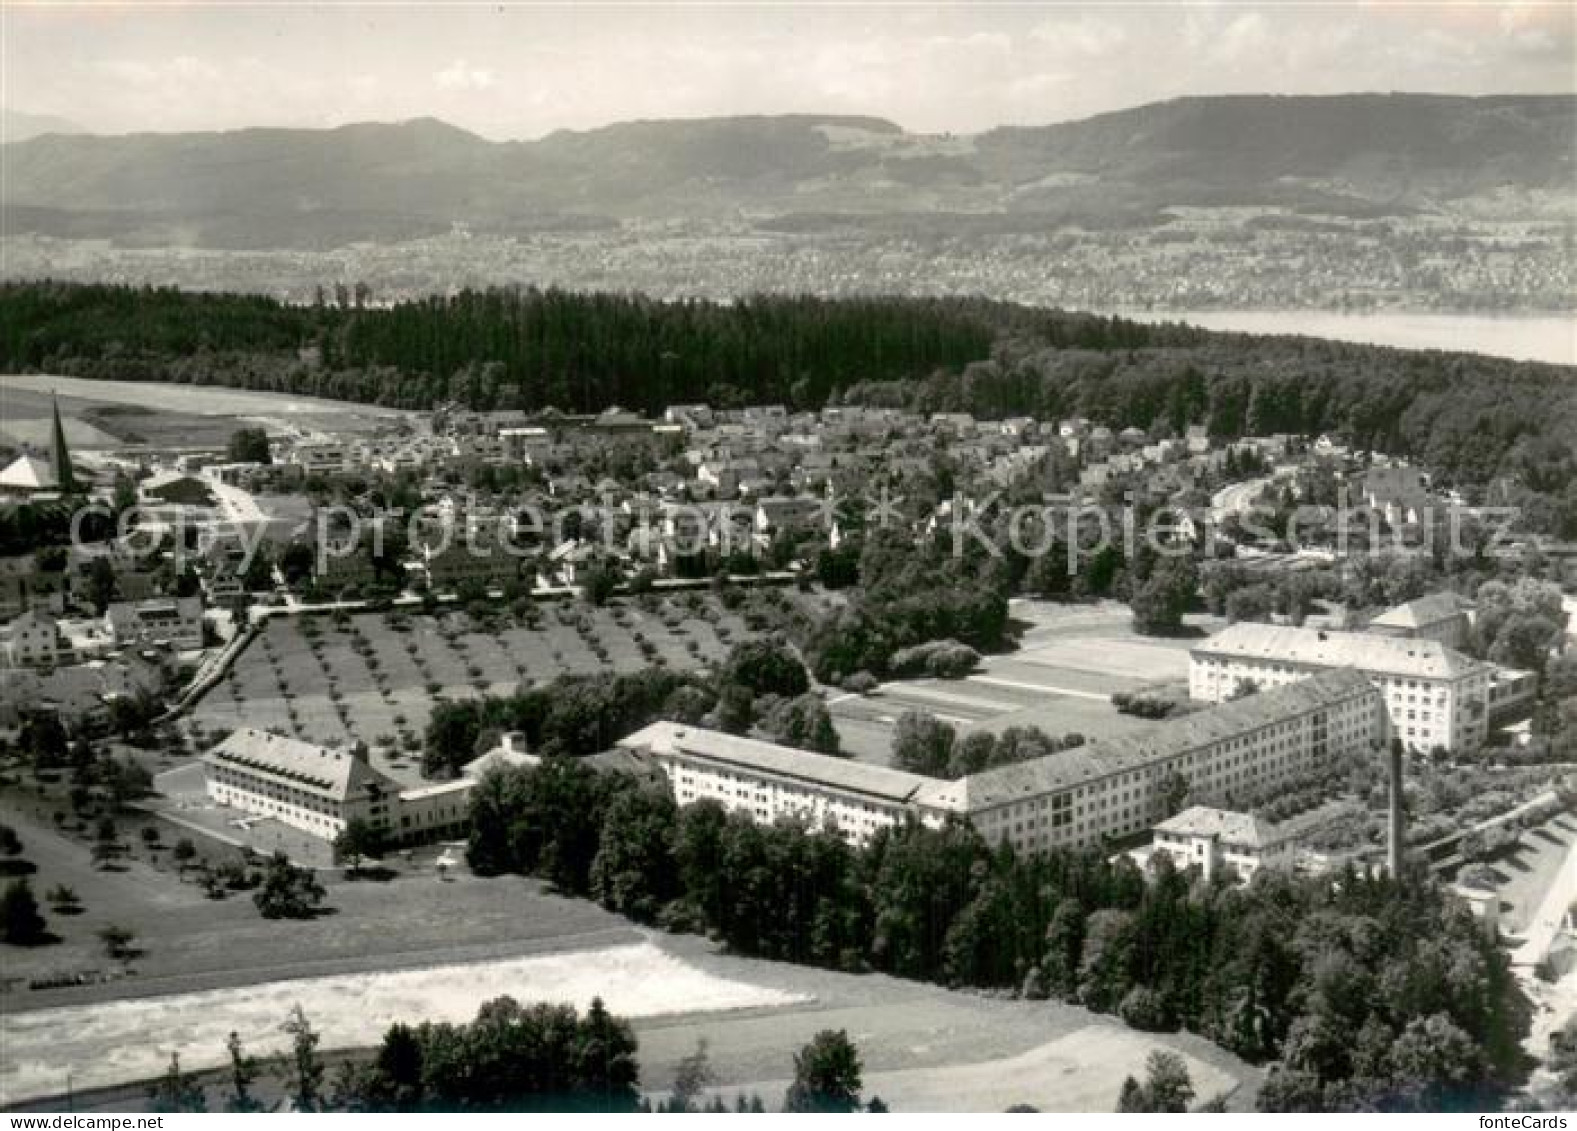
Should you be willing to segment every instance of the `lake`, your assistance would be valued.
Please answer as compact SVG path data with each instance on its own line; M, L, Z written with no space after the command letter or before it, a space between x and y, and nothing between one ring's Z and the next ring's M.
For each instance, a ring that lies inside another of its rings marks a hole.
M1264 334L1292 334L1411 349L1436 349L1473 352L1516 359L1577 366L1577 315L1504 316L1421 313L1345 313L1314 311L1146 311L1123 313L1136 321L1184 321L1207 329Z

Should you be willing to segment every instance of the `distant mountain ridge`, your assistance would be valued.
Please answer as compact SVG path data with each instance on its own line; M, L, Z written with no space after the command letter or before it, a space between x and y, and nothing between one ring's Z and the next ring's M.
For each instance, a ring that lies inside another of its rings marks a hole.
M628 122L587 131L559 131L533 142L493 142L432 118L321 129L249 129L226 132L108 136L49 134L6 145L6 229L225 246L312 246L359 239L398 240L463 226L501 231L609 224L628 219L742 219L769 224L875 223L953 217L960 223L1142 225L1179 206L1266 206L1357 217L1439 210L1461 200L1506 196L1562 210L1577 172L1577 95L1458 97L1391 94L1317 97L1245 96L1185 98L1050 126L1005 127L967 136L917 135L879 118L811 114Z
M24 141L36 136L50 133L65 134L81 134L87 132L76 122L58 116L33 114L0 106L0 143Z

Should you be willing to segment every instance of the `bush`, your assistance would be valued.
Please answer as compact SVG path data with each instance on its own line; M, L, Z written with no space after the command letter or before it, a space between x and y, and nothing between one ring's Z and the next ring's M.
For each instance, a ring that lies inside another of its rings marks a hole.
M954 639L927 642L895 651L891 657L889 670L895 676L929 676L935 678L961 678L975 669L980 659L979 653L972 648Z
M1173 701L1153 694L1141 692L1116 692L1111 697L1111 702L1118 712L1142 718L1155 720L1167 718L1176 710L1177 704Z
M1118 1013L1125 1023L1137 1030L1152 1032L1170 1031L1175 1028L1175 1024L1166 1005L1165 999L1158 991L1142 985L1133 988L1125 995L1118 1007Z
M295 866L281 853L276 853L268 864L260 890L254 894L254 902L265 919L285 918L300 919L313 917L321 906L327 893L311 870Z
M840 685L843 690L856 694L863 695L868 694L876 690L879 685L878 679L869 672L862 670L844 678Z

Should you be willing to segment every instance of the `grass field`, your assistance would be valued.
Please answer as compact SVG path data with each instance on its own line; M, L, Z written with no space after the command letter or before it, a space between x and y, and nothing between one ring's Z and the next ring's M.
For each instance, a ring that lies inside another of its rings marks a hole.
M142 405L150 408L207 415L333 415L345 413L394 420L411 415L401 410L291 394L170 383L99 380L52 375L31 374L21 375L0 375L0 386L9 398L14 391L39 393L46 397L51 393L103 403Z
M862 1050L869 1094L879 1094L896 1109L998 1110L1014 1101L1049 1110L1112 1109L1120 1082L1158 1045L1182 1051L1202 1099L1240 1082L1255 1088L1258 1073L1195 1037L1138 1034L1074 1006L975 995L876 975L855 976L727 955L700 937L647 934L590 903L553 896L532 880L455 875L445 883L418 867L384 883L327 877L331 914L306 922L263 921L244 895L213 903L174 875L133 858L120 873L94 870L82 845L64 840L26 810L14 817L40 891L61 882L76 888L86 909L72 920L49 916L61 944L6 954L8 977L22 979L43 971L106 966L92 932L113 921L137 932L136 974L106 984L36 991L12 983L0 995L0 1033L7 1048L0 1089L9 1102L28 1092L58 1093L71 1070L78 1109L127 1110L143 1101L141 1087L84 1095L86 1084L156 1072L176 1050L187 1068L216 1062L227 1026L238 1028L252 1052L272 1047L284 1011L299 1000L330 1046L365 1043L367 1032L395 1015L464 1013L476 995L576 1001L600 992L614 1011L635 1014L645 1088L666 1090L678 1060L706 1038L720 1092L757 1091L775 1108L795 1050L821 1028L845 1029Z
M414 1019L456 1023L469 1021L483 1003L506 992L522 1001L564 1001L583 1009L599 994L614 1013L631 1018L778 1006L804 999L786 992L717 977L644 941L611 947L399 970L324 976L24 1013L6 1019L8 1054L0 1068L0 1098L9 1101L61 1090L61 1064L73 1065L73 1085L91 1088L157 1076L174 1051L190 1069L222 1064L229 1032L242 1033L252 1054L273 1055L288 1052L289 1040L279 1023L298 1003L308 1010L327 1048L354 1048L375 1045L392 1023Z
M1111 694L1164 682L1187 681L1187 650L1197 637L1162 638L1142 637L1133 631L1129 609L1115 602L1072 606L1017 599L1010 608L1020 630L1018 647L1010 652L985 657L976 673L958 680L929 679L893 681L869 696L833 696L829 704L844 747L864 762L886 763L897 718L910 709L931 713L965 732L979 729L997 732L1011 726L1035 726L1053 735L1079 733L1092 740L1145 727L1147 721L1119 713L1110 703ZM1205 632L1207 624L1201 617L1193 627Z
M264 423L271 431L299 434L331 430L338 433L368 431L402 420L408 415L395 410L292 395L162 383L105 381L45 375L0 375L0 442L41 447L49 442L52 394L57 396L68 444L81 451L135 447L182 448L223 446L234 431L247 424Z

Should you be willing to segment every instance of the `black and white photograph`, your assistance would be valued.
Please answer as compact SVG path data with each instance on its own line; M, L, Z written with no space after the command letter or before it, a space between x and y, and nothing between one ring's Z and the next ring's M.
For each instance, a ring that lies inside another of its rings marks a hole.
M551 1120L620 1114L1024 1113L1143 1122L1162 1113L1447 1115L1464 1128L1566 1129L1577 1116L1577 5L1570 0L563 1L509 0L0 0L0 1118L8 1129L152 1131L245 1115L374 1113L415 1129L493 1113Z

